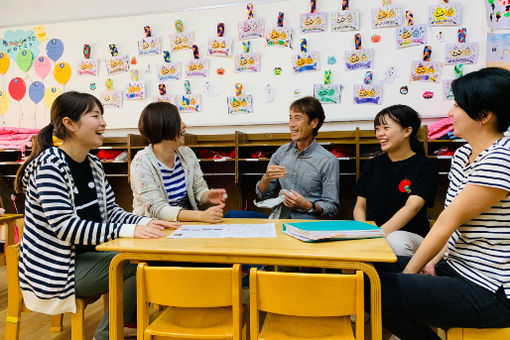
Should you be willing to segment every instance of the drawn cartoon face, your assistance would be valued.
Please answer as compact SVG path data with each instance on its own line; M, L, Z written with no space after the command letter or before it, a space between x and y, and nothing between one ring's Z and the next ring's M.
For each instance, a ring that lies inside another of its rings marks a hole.
M301 67L305 65L305 58L298 57L298 59L296 61L296 66Z
M379 11L376 18L378 19L376 20L382 21L386 19L388 15L388 12L386 11L381 10L383 9L379 9Z
M426 74L428 70L429 69L425 66L421 65L419 66L415 69L415 73L420 75L421 74Z
M327 62L329 65L333 65L336 64L337 61L335 56L329 56L327 60Z
M403 86L400 88L400 92L403 96L404 95L408 94L408 88L407 86Z
M394 66L390 66L384 73L384 78L386 83L390 84L394 82L398 75L398 71L396 67Z
M455 12L453 8L451 7L446 11L445 15L449 17L451 17L455 15Z
M304 20L304 25L307 26L312 26L314 23L316 21L312 18L308 18Z
M410 38L412 34L412 32L407 30L407 29L404 28L401 34L401 39L405 40Z
M274 74L278 76L281 75L282 70L281 67L275 67L274 70Z
M440 18L444 16L445 14L445 10L442 8L438 7L433 14L435 18Z
M270 38L273 40L275 40L279 38L280 36L280 35L274 28L270 34Z
M267 103L272 102L275 98L275 90L272 84L267 84L264 89L265 99L263 100Z
M360 60L360 56L356 54L353 55L349 58L349 62L352 64L358 63Z

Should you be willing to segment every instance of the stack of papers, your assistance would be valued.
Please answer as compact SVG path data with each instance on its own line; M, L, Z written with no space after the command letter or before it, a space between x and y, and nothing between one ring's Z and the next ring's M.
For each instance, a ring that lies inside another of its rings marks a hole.
M189 238L273 238L277 236L274 223L267 223L265 224L221 224L199 225L183 225L171 234L168 238L180 239Z
M308 222L286 223L283 224L283 232L302 241L309 242L313 242L325 240L345 240L352 239L375 238L384 237L384 233L381 228L371 224L357 221L347 221L339 220L337 221L318 221Z

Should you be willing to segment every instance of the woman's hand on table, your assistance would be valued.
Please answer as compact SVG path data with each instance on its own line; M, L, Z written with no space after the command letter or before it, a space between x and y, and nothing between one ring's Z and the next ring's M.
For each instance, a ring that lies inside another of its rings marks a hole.
M161 220L153 219L146 226L138 225L135 227L134 236L136 238L148 239L151 238L160 238L165 236L163 230L167 228L172 229L176 229L182 225L181 223L171 222Z

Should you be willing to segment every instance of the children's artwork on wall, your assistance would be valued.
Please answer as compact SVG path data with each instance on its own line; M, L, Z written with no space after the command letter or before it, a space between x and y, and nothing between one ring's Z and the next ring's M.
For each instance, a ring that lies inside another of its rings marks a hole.
M398 5L389 6L385 6L373 8L371 9L372 15L372 28L379 28L401 26L402 24L402 6Z
M443 3L433 4L429 6L429 16L428 14L429 23L428 21L429 26L455 26L461 24L462 4L458 3L449 2L447 3Z
M460 64L473 64L477 62L478 56L478 42L474 42L472 43L458 43L446 44L445 51L445 64L449 65Z
M68 63L64 62L59 62L59 63L55 65L53 73L55 80L62 85L65 85L69 80L71 76L71 68Z
M115 75L121 73L128 72L129 68L129 57L126 55L116 55L118 56L113 56L105 59L107 71L109 75Z
M179 110L181 112L197 112L201 111L201 96L198 94L185 94L181 96L180 95L180 100L178 104Z
M264 102L267 103L273 102L276 96L276 90L274 86L270 84L267 84L264 88Z
M152 37L145 37L138 41L138 52L140 56L155 55L157 55L161 53L161 40L160 38Z
M227 101L228 113L230 115L234 114L253 113L253 99L251 95L240 95L238 96L232 96L227 97Z
M208 73L208 65L207 60L203 59L193 59L189 61L188 62L186 68L186 76L189 77L207 77Z
M374 49L356 49L354 50L347 50L345 53L345 62L346 70L367 69L373 67L373 63Z
M79 76L84 76L88 75L93 76L97 76L98 74L98 60L96 59L81 59L78 64L77 72Z
M359 11L353 10L346 10L338 12L333 12L331 16L331 32L341 32L359 30L360 25L359 24Z
M260 72L260 53L250 52L248 53L241 53L235 56L235 72Z
M247 40L261 38L264 36L264 20L261 18L255 18L251 19L247 19L239 22L238 25L239 34L238 35L239 40Z
M11 59L15 59L18 53L23 50L30 50L35 58L39 55L39 46L40 42L37 40L35 32L31 30L27 31L19 30L14 31L10 30L6 30L3 37L0 37L0 52L5 52Z
M231 38L219 37L215 37L210 39L209 38L207 52L209 56L229 56L231 55L232 47L232 40Z
M341 84L314 84L313 93L313 97L314 97L324 104L339 104L341 99Z
M181 79L181 72L182 68L180 62L168 62L170 63L166 63L158 65L158 80L161 81L173 80L177 80Z
M61 90L56 87L52 87L47 89L46 88L45 94L43 100L48 109L51 109L51 107L54 101L62 92Z
M510 33L499 34L495 33L487 33L487 39L486 62L486 66L491 67L502 67L510 70Z
M209 81L208 81L204 83L203 88L203 93L209 97L215 97L219 95L213 83Z
M170 42L171 50L175 52L183 50L191 49L191 47L194 43L194 37L193 32L178 32L178 33L170 35Z
M419 61L416 60L411 62L411 80L414 81L435 82L439 81L441 70L441 62Z
M153 98L153 102L163 102L172 104L176 106L178 106L178 100L176 96L170 95L161 95Z
M499 30L504 29L510 29L510 3L507 1L497 0L499 1L491 0L486 0L485 3L487 23L488 27L491 29Z
M424 24L420 25L405 26L396 28L396 37L397 47L400 48L409 47L426 44L427 42L427 34L426 36L427 26Z
M104 107L108 107L121 108L123 100L122 91L112 91L109 90L101 92L100 96L100 100L102 104Z
M300 14L299 22L300 28L301 33L312 33L327 32L327 20L328 14L323 12L314 12L312 13L308 13Z
M318 64L319 56L318 52L301 52L292 56L292 63L294 72L299 73L309 71L317 71L319 68Z
M46 51L47 55L51 60L56 61L62 56L64 48L63 42L59 39L52 38L54 39L49 40L46 46Z
M137 99L141 99L145 98L145 92L144 83L140 81L135 81L131 82L128 82L128 83L125 90L125 98L129 100Z
M453 100L454 98L454 97L451 85L453 81L453 79L447 79L443 80L443 99L446 100Z
M384 73L382 83L385 84L392 84L396 79L399 76L397 67L395 66L389 66Z
M381 104L382 94L382 86L373 84L355 84L354 89L353 104Z
M293 32L292 28L284 27L271 27L266 34L266 46L280 46L284 47L293 48L292 46L293 36Z

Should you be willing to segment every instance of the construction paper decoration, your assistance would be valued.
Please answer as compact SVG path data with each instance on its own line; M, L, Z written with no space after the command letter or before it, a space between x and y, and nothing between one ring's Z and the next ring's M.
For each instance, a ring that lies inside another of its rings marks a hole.
M238 25L239 34L238 35L239 40L248 40L252 39L261 38L264 36L264 20L260 18L255 18L253 19L247 19L239 22Z
M93 76L97 76L98 74L98 64L99 64L97 59L81 59L81 60L78 65L77 70L78 75L83 76L88 75Z
M449 2L445 3L434 4L429 6L429 26L453 26L461 24L461 19L462 5L459 3L453 3Z
M161 81L173 80L177 80L181 79L181 75L182 67L180 62L169 62L171 63L160 64L158 67L158 80Z
M9 30L5 32L5 33L3 38L0 38L0 52L4 52L8 54L9 58L16 59L19 51L26 50L30 50L32 53L34 58L39 55L39 46L40 42L36 38L34 31L24 31L20 30L14 31Z
M192 59L187 63L186 70L186 76L191 77L207 77L208 73L208 67L207 60L203 59Z
M267 84L264 89L264 102L268 103L273 102L276 96L276 91L273 85L269 84Z
M161 53L161 40L160 38L150 37L145 37L138 41L138 51L140 56L153 55L157 55Z
M235 57L235 72L258 72L260 69L260 53L241 53Z
M313 90L313 97L317 98L321 103L328 104L336 104L340 103L341 97L341 85L337 84L315 84Z
M104 91L100 93L100 98L99 98L101 102L104 107L108 107L121 108L123 100L122 95L122 91Z
M291 57L293 58L292 63L294 72L299 73L309 71L318 71L318 64L319 56L317 52L301 53L295 54Z
M451 85L454 79L446 79L444 80L443 81L443 99L446 100L453 100L454 98L454 97Z
M486 65L492 67L501 67L505 68L510 69L510 33L501 34L491 33L487 33Z
M490 29L495 30L510 29L510 7L508 1L501 1L487 0L489 1L484 1L485 3L487 23Z
M397 47L400 48L422 45L427 43L427 38L426 34L427 26L423 24L424 25L419 25L405 26L396 29L396 35Z
M33 28L35 35L36 39L40 42L48 40L45 29L42 25L38 25Z
M6 53L0 53L0 74L5 74L8 69L10 65L10 59Z
M341 32L359 30L359 12L355 10L345 10L340 12L333 12L331 18L331 32Z
M65 85L69 80L71 76L71 67L66 62L62 62L57 64L56 64L54 69L53 74L55 78L61 85Z
M178 104L179 110L181 112L197 112L201 111L201 96L198 94L185 94L181 96L180 95L180 100Z
M26 90L26 85L23 79L19 77L16 77L11 80L8 87L9 93L11 97L15 100L19 101L25 96Z
M398 69L395 67L397 66L389 66L384 73L384 77L382 83L387 84L391 84L395 81L398 76Z
M272 27L266 34L266 46L279 46L292 48L293 32L292 28L282 27Z
M129 100L137 99L141 99L145 98L145 94L144 83L135 81L136 82L129 82L126 87L125 94L125 98Z
M121 73L128 72L129 68L129 57L126 55L120 55L105 59L107 71L109 75L113 75Z
M9 97L5 91L0 91L0 115L1 115L5 114L9 107L10 101Z
M308 13L300 14L299 24L301 33L310 33L327 32L327 22L328 14L323 12L315 12L313 13Z
M56 61L62 56L64 47L63 42L59 39L54 39L56 38L49 40L46 46L46 49L47 55L51 60Z
M48 108L51 109L51 107L55 99L61 94L61 90L55 87L51 87L46 90L43 100Z
M385 6L374 8L372 8L372 28L378 28L389 27L402 26L402 6L398 5L393 6Z
M354 93L353 100L354 104L381 104L382 90L382 86L373 84L354 84Z
M16 60L18 66L23 72L27 72L30 68L32 64L33 56L32 52L29 50L23 50L18 53Z
M440 76L441 68L441 62L419 61L411 61L411 80L416 81L434 82L438 82Z
M425 91L422 95L423 98L426 99L432 99L434 95L434 92L430 91Z
M346 70L367 69L373 67L373 63L374 49L360 49L358 50L347 50L345 53L345 62Z
M179 32L181 33L171 34L170 37L170 42L171 50L175 52L178 51L182 50L191 49L191 47L194 43L194 39L193 32Z
M219 37L215 37L210 39L209 39L208 43L207 54L210 56L227 56L231 55L232 47L232 40L231 38Z
M165 95L163 96L158 96L153 98L153 102L164 102L172 104L176 106L178 106L178 100L177 96L169 95Z
M41 57L36 58L34 65L35 73L42 79L44 79L49 73L51 69L51 64L50 59L44 56L39 56Z
M204 83L203 89L203 93L207 95L209 97L215 97L219 94L212 83L208 81Z
M35 81L30 85L29 90L29 96L32 101L36 104L40 102L44 97L45 93L45 88L44 84L38 81Z
M234 114L238 114L253 113L253 99L251 95L242 95L240 96L227 97L227 101L228 113L229 115Z
M445 62L447 65L464 64L473 64L477 62L478 56L478 42L474 42L472 43L460 43L446 44L445 51Z

